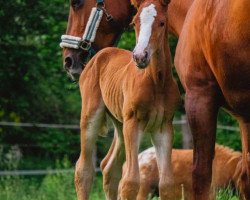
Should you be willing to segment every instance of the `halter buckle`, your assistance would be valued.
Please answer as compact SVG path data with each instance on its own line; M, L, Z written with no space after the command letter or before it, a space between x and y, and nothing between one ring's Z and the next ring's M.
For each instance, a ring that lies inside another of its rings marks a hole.
M89 42L85 40L81 42L79 46L80 49L87 51L91 48L91 42Z
M108 14L107 13L106 20L109 22L113 20L113 16Z

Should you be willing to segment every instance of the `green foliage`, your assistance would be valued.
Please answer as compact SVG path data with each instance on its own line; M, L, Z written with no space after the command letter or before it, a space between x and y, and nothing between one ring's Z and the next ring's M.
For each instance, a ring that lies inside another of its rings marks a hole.
M233 189L230 187L225 188L223 191L222 189L217 191L217 193L216 200L227 200L225 199L230 200L237 200L239 199L239 195L237 194L233 194L235 193Z
M14 0L10 2L5 1L1 2L0 21L0 78L1 82L0 87L0 121L48 123L65 124L78 124L80 113L80 97L77 84L71 82L62 67L62 59L61 50L59 46L60 37L65 31L67 22L68 10L68 1L64 0L56 0L52 1L46 0L41 1L21 0ZM16 144L20 144L37 145L37 147L22 147L23 152L35 155L38 157L49 157L53 159L60 157L67 153L75 158L78 151L79 153L79 138L78 131L60 130L51 129L25 128L1 127L0 132L0 142L11 145Z

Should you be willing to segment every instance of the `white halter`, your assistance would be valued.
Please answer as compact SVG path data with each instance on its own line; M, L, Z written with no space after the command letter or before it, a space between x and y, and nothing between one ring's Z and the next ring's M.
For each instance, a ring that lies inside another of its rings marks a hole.
M63 48L69 48L78 49L80 48L87 51L91 48L91 43L93 43L95 39L97 30L100 24L103 14L103 9L98 8L94 7L96 8L92 8L92 10L88 20L86 28L82 38L74 36L68 35L62 35L61 38L62 42L61 40L60 47Z

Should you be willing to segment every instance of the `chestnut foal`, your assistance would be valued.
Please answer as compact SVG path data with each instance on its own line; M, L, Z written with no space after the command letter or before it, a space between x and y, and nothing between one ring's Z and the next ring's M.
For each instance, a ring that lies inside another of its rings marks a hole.
M122 165L126 156L128 169L121 181L119 186L120 190L120 199L127 200L135 199L139 189L139 179L138 150L140 142L140 138L146 133L150 133L152 141L155 146L160 176L159 186L160 190L160 195L162 199L170 199L172 198L167 191L173 189L173 181L171 165L171 155L173 131L172 124L173 115L179 103L180 95L177 85L172 76L170 54L167 37L168 32L166 11L168 6L168 1L150 0L144 0L138 6L138 11L134 19L137 43L133 53L125 50L114 48L107 48L96 54L86 66L80 77L80 88L82 100L81 125L81 153L76 165L75 178L75 182L78 199L88 199L93 179L94 171L92 160L92 155L97 136L102 131L106 121L105 117L107 112L117 130L117 136L115 146L111 158L109 159L103 172L104 178L104 187L107 199L117 199L117 188L121 177Z

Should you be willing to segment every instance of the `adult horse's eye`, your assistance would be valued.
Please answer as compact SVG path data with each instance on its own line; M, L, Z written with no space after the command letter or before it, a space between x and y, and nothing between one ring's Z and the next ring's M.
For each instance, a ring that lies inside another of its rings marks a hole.
M164 22L160 22L160 27L162 27L166 24Z
M75 9L80 8L78 7L82 6L83 2L83 0L71 0L71 6Z

